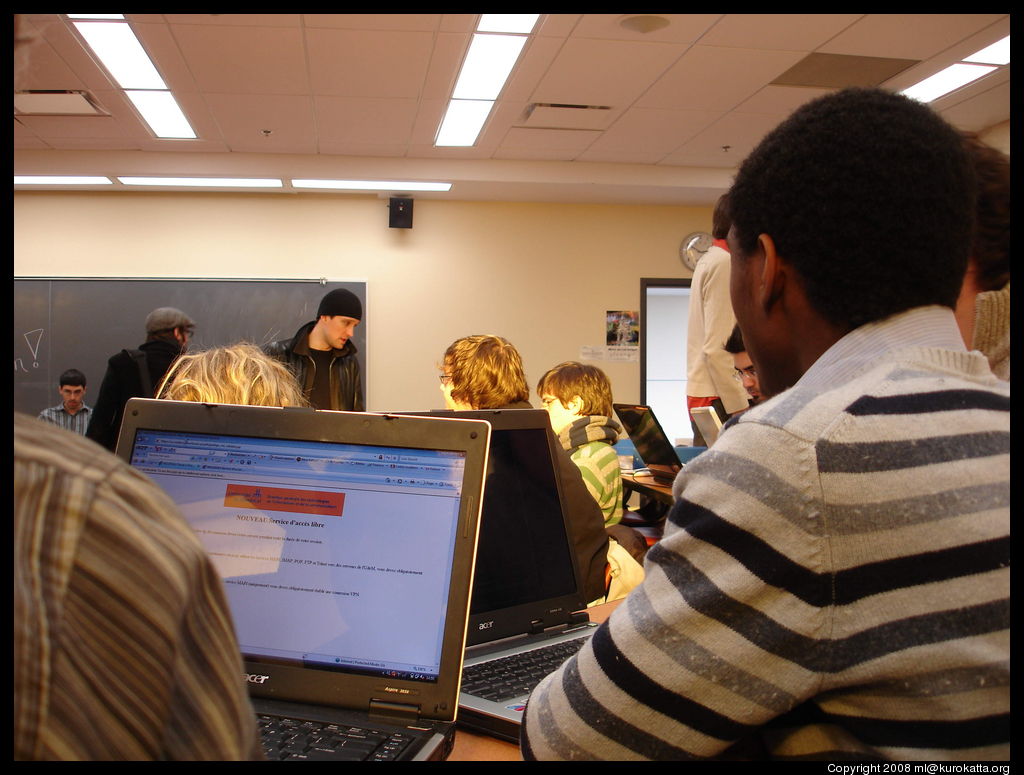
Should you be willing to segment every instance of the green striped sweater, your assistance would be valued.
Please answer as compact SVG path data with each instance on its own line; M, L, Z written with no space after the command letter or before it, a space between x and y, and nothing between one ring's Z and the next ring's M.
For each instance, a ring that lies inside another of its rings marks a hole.
M602 510L606 527L621 522L623 512L623 489L617 453L612 445L617 441L620 427L613 419L603 416L594 415L578 419L561 431L559 435L560 445L569 453L572 460L579 469L588 490Z

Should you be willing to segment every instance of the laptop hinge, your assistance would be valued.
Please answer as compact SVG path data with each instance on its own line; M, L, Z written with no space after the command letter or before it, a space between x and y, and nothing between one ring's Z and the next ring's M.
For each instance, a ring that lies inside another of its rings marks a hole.
M570 614L568 622L560 623L552 626L557 627L562 627L570 629L584 624L589 623L589 614L585 611L580 611ZM542 634L547 628L543 619L535 619L530 622L530 635Z
M568 625L572 627L590 623L590 620L588 612L584 610L572 613L569 620Z
M369 712L371 716L376 716L392 720L398 720L404 723L411 721L417 721L419 717L420 706L416 705L399 703L383 700L371 699L369 705Z

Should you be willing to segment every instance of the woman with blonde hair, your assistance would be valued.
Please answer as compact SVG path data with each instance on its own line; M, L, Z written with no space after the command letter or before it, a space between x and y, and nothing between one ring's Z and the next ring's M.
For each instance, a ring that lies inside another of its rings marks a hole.
M213 348L200 352L183 355L169 369L157 393L158 398L171 400L265 406L309 406L292 374L284 364L266 355L257 347L249 343L242 342L234 345Z

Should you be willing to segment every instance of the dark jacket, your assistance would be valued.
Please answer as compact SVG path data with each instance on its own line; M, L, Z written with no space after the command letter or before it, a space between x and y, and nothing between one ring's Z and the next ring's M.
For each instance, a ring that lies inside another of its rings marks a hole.
M139 348L145 355L145 361L150 383L150 391L144 389L138 364L125 349L109 358L107 368L92 413L86 436L112 451L115 451L125 405L131 397L153 397L168 369L182 352L180 344L176 340L156 339L145 342Z
M605 579L609 537L605 530L603 513L583 481L581 473L555 437L552 444L561 454L557 455L557 472L568 511L572 542L582 577L585 598L588 603L604 596L606 592ZM507 409L528 409L533 407L527 402L519 402L508 406L492 408ZM554 436L549 426L549 433Z
M350 339L341 350L334 349L330 369L330 383L331 405L315 407L321 409L352 411L365 411L365 405L362 390L360 365L356 355L357 349ZM311 321L300 328L293 338L276 341L264 346L264 352L289 366L307 397L311 394L315 376L315 366L308 344L309 334L317 321Z

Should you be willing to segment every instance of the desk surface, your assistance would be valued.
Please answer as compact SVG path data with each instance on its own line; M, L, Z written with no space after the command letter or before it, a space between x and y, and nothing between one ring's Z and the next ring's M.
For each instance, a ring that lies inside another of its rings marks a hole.
M659 483L652 476L643 474L639 475L623 472L621 476L624 487L652 497L669 505L673 504L672 486Z
M518 745L460 728L456 732L454 747L447 761L522 761ZM621 601L615 601L587 609L591 621L603 622Z

